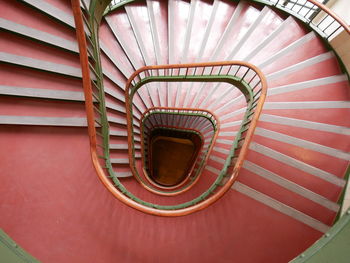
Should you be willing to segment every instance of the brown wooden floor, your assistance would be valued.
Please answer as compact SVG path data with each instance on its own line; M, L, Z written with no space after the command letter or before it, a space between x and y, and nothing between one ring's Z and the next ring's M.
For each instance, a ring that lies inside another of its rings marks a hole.
M194 144L191 140L162 136L158 136L160 137L155 138L152 144L152 172L151 177L158 183L164 185L175 185L179 183L186 177L188 172L191 165L191 161L196 150Z

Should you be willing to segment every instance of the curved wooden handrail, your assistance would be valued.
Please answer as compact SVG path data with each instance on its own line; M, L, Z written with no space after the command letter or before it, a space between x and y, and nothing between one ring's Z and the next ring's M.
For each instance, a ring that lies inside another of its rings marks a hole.
M127 118L128 140L128 152L130 167L132 173L137 181L147 190L153 193L168 196L174 196L189 190L189 188L184 188L180 190L168 192L162 192L147 185L140 177L137 170L134 165L134 158L133 139L132 115L130 111L132 104L132 97L130 94L130 88L135 78L140 75L140 73L150 70L180 69L184 69L195 68L193 69L202 68L203 70L203 74L206 67L212 68L216 67L233 66L243 66L229 61L227 62L215 62L203 63L183 64L167 65L145 66L136 71L128 80L126 84L125 93L125 101ZM210 155L206 155L206 157L203 162L206 163ZM193 185L197 183L199 176L193 181ZM207 110L205 111L216 117L216 121L217 119L216 115ZM208 150L211 151L214 146L213 142ZM220 75L224 78L230 78L230 76L224 75ZM182 110L186 108L176 108L172 108L176 110ZM214 137L214 143L218 135L217 132ZM247 67L245 68L252 69ZM239 71L238 69L236 73ZM201 78L197 76L199 79Z
M315 0L306 0L306 2L313 4L313 5L318 7L319 9L327 14L333 18L349 36L350 34L350 27L336 14L326 6L322 4ZM312 23L315 17L311 19L306 19L308 18L304 17L305 20L301 19L304 23L311 23L316 27L319 29L318 25ZM265 0L263 4L268 4L275 5L281 2L280 0L276 2ZM333 35L334 33L339 32L339 28L330 33L327 37L326 35L326 39L329 43L329 37ZM296 18L300 19L299 17L294 14L293 15L293 10L289 9L291 12L292 10L291 15L295 16ZM250 1L255 2L262 3L260 0L252 0ZM124 3L128 3L132 2L132 0L128 0ZM281 11L285 11L285 9L280 8L276 5L277 8L283 10ZM119 5L121 6L124 4L122 3ZM269 2L270 3L265 3L265 2ZM349 73L347 73L348 75L349 77Z
M246 153L247 148L255 130L250 128L247 133L245 142L241 151L246 150L239 157L236 163L236 166L227 183L215 194L202 202L186 208L175 210L162 210L146 206L135 201L129 198L115 188L113 184L107 177L99 161L96 148L96 133L93 107L91 83L87 52L87 45L84 32L84 28L82 16L80 8L80 0L71 0L75 23L76 25L76 31L80 55L80 60L82 71L85 100L88 128L88 133L90 141L90 150L93 164L99 178L106 188L118 199L127 205L140 211L151 214L162 216L179 216L186 215L205 208L219 199L232 185L237 178L238 172L243 163ZM252 127L255 127L263 105L263 102L266 96L266 80L259 69L248 63L236 61L237 65L243 65L248 66L255 70L261 79L263 90L261 95L263 99L258 102L256 110L252 120ZM322 4L314 0L306 0L317 6L336 20L349 35L350 33L350 27L330 9ZM214 63L202 63L202 65L211 65ZM133 75L137 75L136 71ZM142 68L137 71L142 71ZM227 64L233 62L226 62Z
M251 121L251 125L247 132L240 154L236 162L233 173L222 188L221 188L214 194L207 199L190 207L174 210L165 210L157 209L157 215L168 216L179 216L189 214L205 208L219 199L230 189L236 179L237 179L238 173L243 164L243 162L247 153L249 144L252 138L259 117L261 112L266 95L267 89L267 84L266 79L262 72L256 66L246 62L238 61L227 61L223 62L217 62L199 63L183 64L167 65L147 66L143 67L134 72L128 80L126 84L125 92L126 98L125 103L127 111L127 117L128 123L127 127L128 133L129 159L131 164L133 156L132 141L132 117L129 110L132 104L129 96L130 94L130 88L135 77L139 75L141 72L149 70L185 68L193 68L231 66L231 65L244 67L254 71L260 80L262 88L260 98ZM134 175L136 172L132 164L130 167ZM154 214L154 211L147 211L151 214ZM147 210L148 206L143 208Z
M92 91L86 40L84 30L84 24L80 7L80 0L71 0L76 27L76 31L80 55L80 60L82 71L84 92L88 126L88 131L90 142L90 150L93 164L99 178L106 188L118 199L129 206L146 213L162 216L180 216L189 214L203 209L216 201L224 195L226 191L228 191L236 179L239 171L243 163L249 143L252 137L256 123L260 114L266 94L266 88L267 86L265 77L258 68L248 63L236 61L232 62L203 63L199 64L192 64L189 66L216 66L236 64L247 67L255 71L260 78L262 86L261 98L257 105L255 113L251 122L252 123L251 127L248 131L239 157L236 163L233 174L229 178L226 184L213 195L202 202L189 207L175 210L165 210L149 207L139 203L129 198L115 188L112 182L109 180L100 164L97 152L96 134L94 113L92 95ZM161 68L158 66L141 68L132 75L135 76L140 72L146 68ZM185 65L167 65L166 68L176 67L182 67ZM127 85L128 89L133 78L129 78ZM127 140L130 144L131 137L130 135ZM127 100L126 104L131 103ZM128 125L128 132L130 127Z
M97 147L95 123L92 95L92 91L90 74L86 39L84 29L84 24L80 7L80 0L71 0L76 28L76 32L80 55L80 60L82 71L86 113L87 115L88 131L90 142L90 150L93 164L99 178L105 187L119 200L129 206L145 213L161 216L182 216L204 209L222 197L231 187L237 178L239 170L242 166L259 117L261 112L266 95L267 87L266 78L258 68L250 63L238 61L207 63L186 64L192 67L214 66L229 65L233 65L244 66L253 70L259 76L262 88L260 98L258 102L253 116L251 121L251 125L247 132L245 140L232 174L229 177L225 185L214 194L201 202L188 207L175 210L168 210L153 208L137 202L126 196L116 188L106 175L99 161L97 151ZM133 77L143 70L148 69L156 69L162 66L154 66L152 67L145 67L140 69L134 73L127 83L127 94L129 94L129 86ZM167 65L166 68L179 68L185 65ZM130 107L130 102L128 99L125 106ZM128 143L131 144L131 136L128 136ZM128 125L128 131L130 131L130 125Z
M350 35L350 28L347 24L347 23L342 20L338 15L329 8L323 4L319 2L316 0L308 0L306 1L310 2L315 5L329 15L334 18L334 20L338 22L349 35Z

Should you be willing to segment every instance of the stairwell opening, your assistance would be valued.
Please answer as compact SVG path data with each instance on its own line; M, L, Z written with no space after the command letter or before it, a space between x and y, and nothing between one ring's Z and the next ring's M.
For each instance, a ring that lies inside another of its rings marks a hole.
M167 108L151 108L141 117L141 148L143 171L145 178L153 185L162 189L175 189L187 183L190 185L197 176L210 149L217 130L216 119L212 119L210 113L192 109L182 110Z
M193 169L192 169L197 158L203 143L201 139L197 134L186 131L159 129L153 130L149 139L149 168L148 168L150 177L154 182L163 186L176 186L185 180L191 173Z

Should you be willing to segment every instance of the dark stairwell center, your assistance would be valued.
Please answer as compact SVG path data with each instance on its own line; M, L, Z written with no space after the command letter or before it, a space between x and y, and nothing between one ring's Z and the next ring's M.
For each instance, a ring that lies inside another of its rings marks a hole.
M190 175L192 171L202 144L201 138L197 134L186 131L159 129L155 129L150 136L149 164L150 178L155 182L163 186L175 186L181 183Z

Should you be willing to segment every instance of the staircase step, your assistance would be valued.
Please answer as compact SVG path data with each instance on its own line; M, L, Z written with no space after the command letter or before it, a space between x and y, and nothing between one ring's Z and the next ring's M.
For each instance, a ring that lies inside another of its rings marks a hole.
M109 144L109 148L112 150L128 150L128 144ZM133 147L137 150L141 149L141 146L140 145L136 145Z
M62 100L79 101L85 101L84 98L84 92L66 91L61 90L43 89L30 88L22 87L6 86L0 85L0 95L18 96L25 97L39 98L50 99Z
M133 32L131 27L126 13L122 11L118 11L113 13L119 15L105 16L108 25L121 46L135 69L141 68L144 64L143 65L142 57ZM125 32L122 35L120 32Z
M343 187L345 185L345 181L342 179L330 173L317 168L307 164L303 162L288 156L277 151L267 147L254 142L252 142L250 146L250 150L251 149L267 156L280 162L285 163L285 164L296 168L320 178L328 182L337 186Z
M73 28L75 27L74 19L72 15L73 14L68 14L60 9L46 2L35 0L20 0L23 2L39 10L49 16L54 18L63 23Z
M15 125L30 125L51 126L68 126L83 127L87 127L87 123L86 118L77 118L73 117L69 118L65 117L46 117L24 116L0 116L0 124Z
M305 224L323 233L326 233L330 227L323 223L299 211L273 199L241 183L235 182L232 188L237 191L241 193L250 197L251 198L268 206Z
M350 160L350 154L346 152L342 151L329 147L301 139L291 136L287 135L277 132L257 127L255 131L255 134L261 136L269 138L273 138L273 140L275 140L290 144L307 149L308 149L338 158L344 160Z
M324 197L305 188L276 174L265 169L249 161L244 161L243 167L251 172L275 183L281 186L310 200L335 212L338 212L340 207L337 203L331 201Z
M112 164L129 164L129 159L127 158L111 158L110 160ZM141 156L136 154L135 153L135 158L137 159L141 158Z
M345 127L341 126L327 124L323 123L315 122L310 121L291 118L280 116L266 114L262 114L260 118L260 121L285 125L301 128L303 128L321 131L338 134L341 135L350 135L350 128Z
M8 53L0 52L0 61L21 66L47 71L52 73L61 74L72 77L80 78L82 77L81 73L81 69L65 65L50 62L31 58L27 57L10 54Z
M40 41L57 47L62 48L75 53L78 53L78 47L76 42L70 41L65 39L30 27L22 25L6 19L0 18L0 28L10 31L14 33Z

